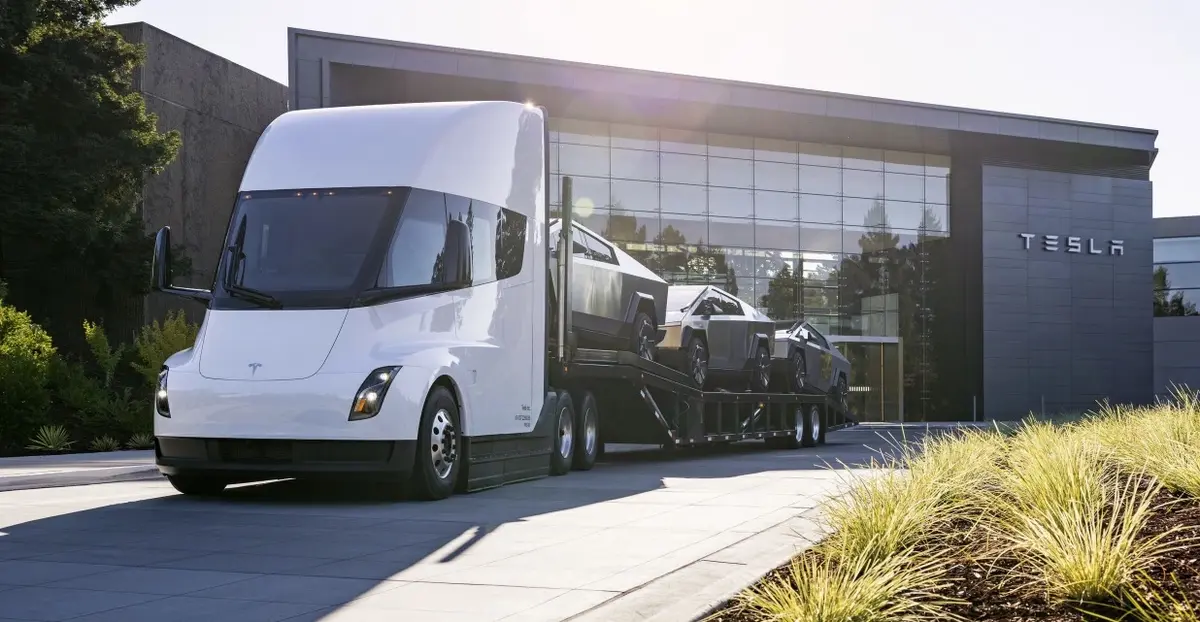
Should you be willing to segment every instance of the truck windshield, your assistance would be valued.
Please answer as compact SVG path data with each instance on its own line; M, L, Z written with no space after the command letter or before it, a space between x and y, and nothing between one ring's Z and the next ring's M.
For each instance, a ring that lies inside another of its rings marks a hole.
M381 229L394 227L396 207L390 189L243 192L235 208L219 270L218 300L237 307L249 306L256 296L277 300L281 306L345 306L360 289L365 278L374 281L374 272L367 277L369 259L382 236L378 235Z

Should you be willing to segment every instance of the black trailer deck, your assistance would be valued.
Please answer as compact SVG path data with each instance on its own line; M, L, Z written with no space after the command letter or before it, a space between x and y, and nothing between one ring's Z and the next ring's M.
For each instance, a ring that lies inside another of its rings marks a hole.
M770 393L703 391L694 386L688 376L674 369L639 357L634 352L588 349L575 349L568 363L551 369L551 383L573 392L590 391L596 399L600 415L599 438L602 443L658 444L669 448L757 439L784 441L797 438L801 433L804 414L815 408L823 421L818 442L823 442L825 432L852 426L858 423L843 406L823 394Z

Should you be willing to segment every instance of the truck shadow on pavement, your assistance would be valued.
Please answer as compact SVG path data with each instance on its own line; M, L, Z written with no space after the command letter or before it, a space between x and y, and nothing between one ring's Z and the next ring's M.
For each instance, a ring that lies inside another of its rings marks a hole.
M830 434L828 446L796 451L769 451L754 443L680 452L610 451L592 471L530 481L433 502L387 501L358 486L285 481L237 486L214 498L189 498L176 494L164 480L0 493L0 618L135 622L139 620L305 620L374 618L365 611L387 612L405 620L566 619L810 509L834 492L847 474L864 465L892 442L853 429Z

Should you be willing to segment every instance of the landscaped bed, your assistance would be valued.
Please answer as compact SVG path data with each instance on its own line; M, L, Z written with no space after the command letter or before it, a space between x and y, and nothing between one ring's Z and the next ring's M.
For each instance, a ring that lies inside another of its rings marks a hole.
M1200 622L1200 401L1181 391L1171 402L1143 408L1106 407L1076 422L1062 425L1032 422L1012 430L966 430L927 437L922 443L901 447L897 457L879 459L885 474L858 482L824 509L830 536L783 567L773 571L709 618L710 622L789 621L978 620L1001 621L1129 620Z

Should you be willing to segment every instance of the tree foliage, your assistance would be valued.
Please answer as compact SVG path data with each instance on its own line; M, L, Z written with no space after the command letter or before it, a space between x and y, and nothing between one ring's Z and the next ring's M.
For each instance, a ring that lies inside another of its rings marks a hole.
M0 207L0 277L8 282L12 302L29 310L49 327L78 333L84 314L95 314L146 291L151 244L137 207L145 178L162 170L173 158L181 141L177 133L160 133L132 79L143 53L100 22L109 11L135 4L137 0L6 0L0 19L0 185L6 192ZM82 334L67 334L67 340L82 344Z

